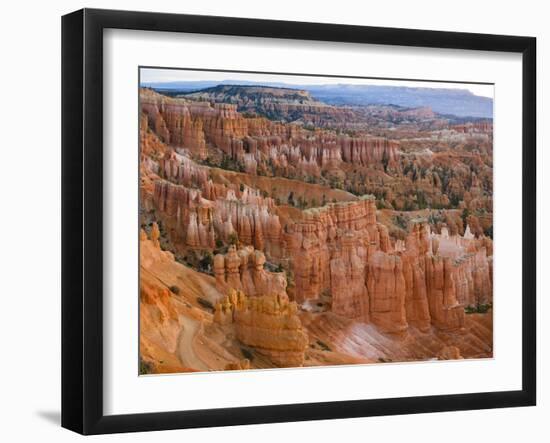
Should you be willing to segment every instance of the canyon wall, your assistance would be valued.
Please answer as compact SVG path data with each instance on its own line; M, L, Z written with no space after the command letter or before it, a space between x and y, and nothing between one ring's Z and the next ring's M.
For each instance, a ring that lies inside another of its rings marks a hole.
M141 110L147 117L148 123L166 144L189 149L191 153L203 160L206 156L205 144L210 143L244 167L246 172L256 174L259 169L277 171L277 175L288 176L296 173L319 176L322 170L335 169L343 162L380 167L384 164L397 167L399 142L380 137L368 136L352 137L321 129L308 130L294 124L284 124L261 117L247 118L237 111L237 104L197 102L169 98L144 90L141 95Z
M331 311L345 317L375 324L386 332L399 333L405 332L410 325L426 332L432 325L444 330L458 330L464 326L464 307L490 303L492 291L491 258L487 256L485 247L479 239L431 233L428 225L421 221L414 223L406 241L392 245L385 226L376 222L376 210L373 198L364 198L359 201L333 204L313 210L304 211L303 220L287 225L282 235L283 261L288 267L293 283L288 289L293 299L302 304L309 300L317 301L325 295L331 298ZM285 298L287 282L284 273L272 273L264 269L265 255L249 247L238 250L233 246L226 255L217 255L214 260L215 275L220 288L228 287L243 290L247 293L258 296L273 293Z
M295 298L298 302L317 298L325 291L332 295L332 311L340 315L372 322L388 332L402 332L411 324L425 331L432 325L442 329L460 329L464 322L464 307L490 303L492 291L492 262L482 241L469 236L464 237L433 234L425 222L414 223L405 243L397 250L391 243L385 226L376 222L376 208L372 199L363 199L358 202L338 203L313 211L306 211L305 220L294 224L285 231L286 255L290 261L290 269L294 272Z

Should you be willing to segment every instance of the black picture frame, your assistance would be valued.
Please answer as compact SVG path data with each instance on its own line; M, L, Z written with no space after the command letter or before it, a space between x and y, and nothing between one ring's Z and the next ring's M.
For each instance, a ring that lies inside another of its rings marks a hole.
M525 406L536 405L536 38L525 37L401 29L188 15L84 9L63 16L62 21L62 426L83 434L95 434L342 418ZM102 297L103 271L103 111L103 31L108 28L324 41L507 52L522 54L523 73L522 124L522 181L523 185L522 228L522 390L511 391L297 404L290 404L122 415L103 415L103 301Z

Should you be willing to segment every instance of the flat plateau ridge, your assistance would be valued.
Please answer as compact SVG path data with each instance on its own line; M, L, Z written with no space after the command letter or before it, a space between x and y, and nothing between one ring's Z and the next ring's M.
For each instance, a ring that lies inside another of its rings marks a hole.
M314 99L307 90L241 85L220 85L171 97L143 87L140 92L140 373L161 373L417 361L493 357L492 312L492 121L449 117L425 107L405 108L396 105L336 106Z

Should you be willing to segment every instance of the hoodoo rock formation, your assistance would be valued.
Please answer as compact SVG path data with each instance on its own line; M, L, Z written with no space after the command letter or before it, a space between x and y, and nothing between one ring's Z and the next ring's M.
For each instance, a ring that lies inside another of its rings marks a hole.
M253 296L261 296L270 293L278 296L283 299L288 298L286 291L287 283L286 278L282 272L275 273L267 271L264 267L266 260L264 253L249 246L241 248L237 251L233 244L226 254L217 254L214 258L214 272L218 289L223 293L233 290L241 290L248 295Z
M405 330L409 322L425 331L432 322L442 328L451 329L461 327L464 315L464 306L488 302L491 293L489 260L484 249L477 250L476 241L471 239L432 234L425 223L416 223L402 250L395 251L388 236L387 229L376 221L376 209L373 199L366 198L356 202L331 204L326 207L305 212L304 219L288 227L284 235L286 251L294 277L294 294L298 302L318 298L323 291L332 294L332 311L349 318L360 318L366 321L370 320L389 332L399 332ZM438 244L443 255L434 254L434 243Z
M331 274L334 274L335 292L339 292L337 287L341 279L346 277L342 273L343 265L350 264L355 267L355 280L358 280L357 272L361 274L360 279L364 280L364 270L359 269L368 257L369 249L380 248L380 232L386 233L383 229L378 227L376 220L376 209L374 199L368 197L354 202L338 203L304 211L303 219L288 225L284 234L285 254L290 260L290 267L294 273L295 293L296 300L300 302L317 297L322 292L331 290ZM347 302L345 297L339 298L344 306ZM336 304L335 310L346 309ZM352 272L350 268L345 272Z
M256 191L246 188L242 191L216 186L210 181L206 181L201 189L191 188L168 181L157 180L154 187L153 203L162 220L170 231L172 240L179 250L188 247L198 249L214 249L216 238L228 243L234 235L244 244L252 245L259 249L266 248L275 252L279 249L281 229L279 218L273 210L273 199L265 199Z
M224 300L216 305L214 317L215 321L224 325L234 325L238 340L245 345L253 347L257 352L269 358L276 366L283 367L303 366L305 351L308 344L307 332L303 328L300 320L297 314L298 308L295 302L289 302L287 297L273 294L265 295L258 297L246 297L242 291L231 290Z
M147 117L147 125L152 127L164 143L181 148L186 148L199 159L206 159L205 143L210 143L247 171L254 174L269 169L279 175L291 177L297 174L307 174L319 176L322 170L328 170L338 168L342 162L381 167L385 165L396 166L399 158L398 151L399 142L374 136L351 137L324 130L311 131L294 124L281 124L262 117L246 118L237 111L237 105L220 103L194 102L181 99L171 99L145 90L142 94L142 111Z
M408 326L406 317L405 302L406 288L402 262L399 256L384 253L380 251L376 251L371 257L368 264L368 270L367 285L371 302L371 318L374 323L385 331L390 332L404 332Z
M305 350L308 344L308 337L297 314L298 309L295 302L290 302L285 298L272 295L268 295L258 298L250 298L244 309L236 311L235 318L237 329L237 336L240 341L255 348L260 353L270 358L276 365L285 367L302 366L304 362Z

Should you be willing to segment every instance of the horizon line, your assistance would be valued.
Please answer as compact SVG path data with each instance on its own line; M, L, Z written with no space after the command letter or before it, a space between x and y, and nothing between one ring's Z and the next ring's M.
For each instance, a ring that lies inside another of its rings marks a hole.
M438 89L465 90L470 92L474 96L494 99L494 83L457 80L420 79L404 78L398 78L367 76L358 76L327 74L295 73L260 71L253 71L195 68L164 67L140 65L138 69L139 84L157 84L177 82L211 82L215 83L247 81L260 85L264 83L281 83L285 85L314 86L348 85L355 86L379 86L427 89ZM201 78L197 76L206 72L218 74L218 77L210 75L208 79ZM259 81L249 77L261 75L278 78L263 79ZM334 81L310 83L308 79L318 79L320 78ZM227 74L234 74L242 79L227 77ZM390 82L403 83L399 85L391 85ZM346 82L346 80L358 80L358 82ZM427 84L440 84L431 87ZM145 73L148 79L143 79ZM296 77L306 77L301 79Z

